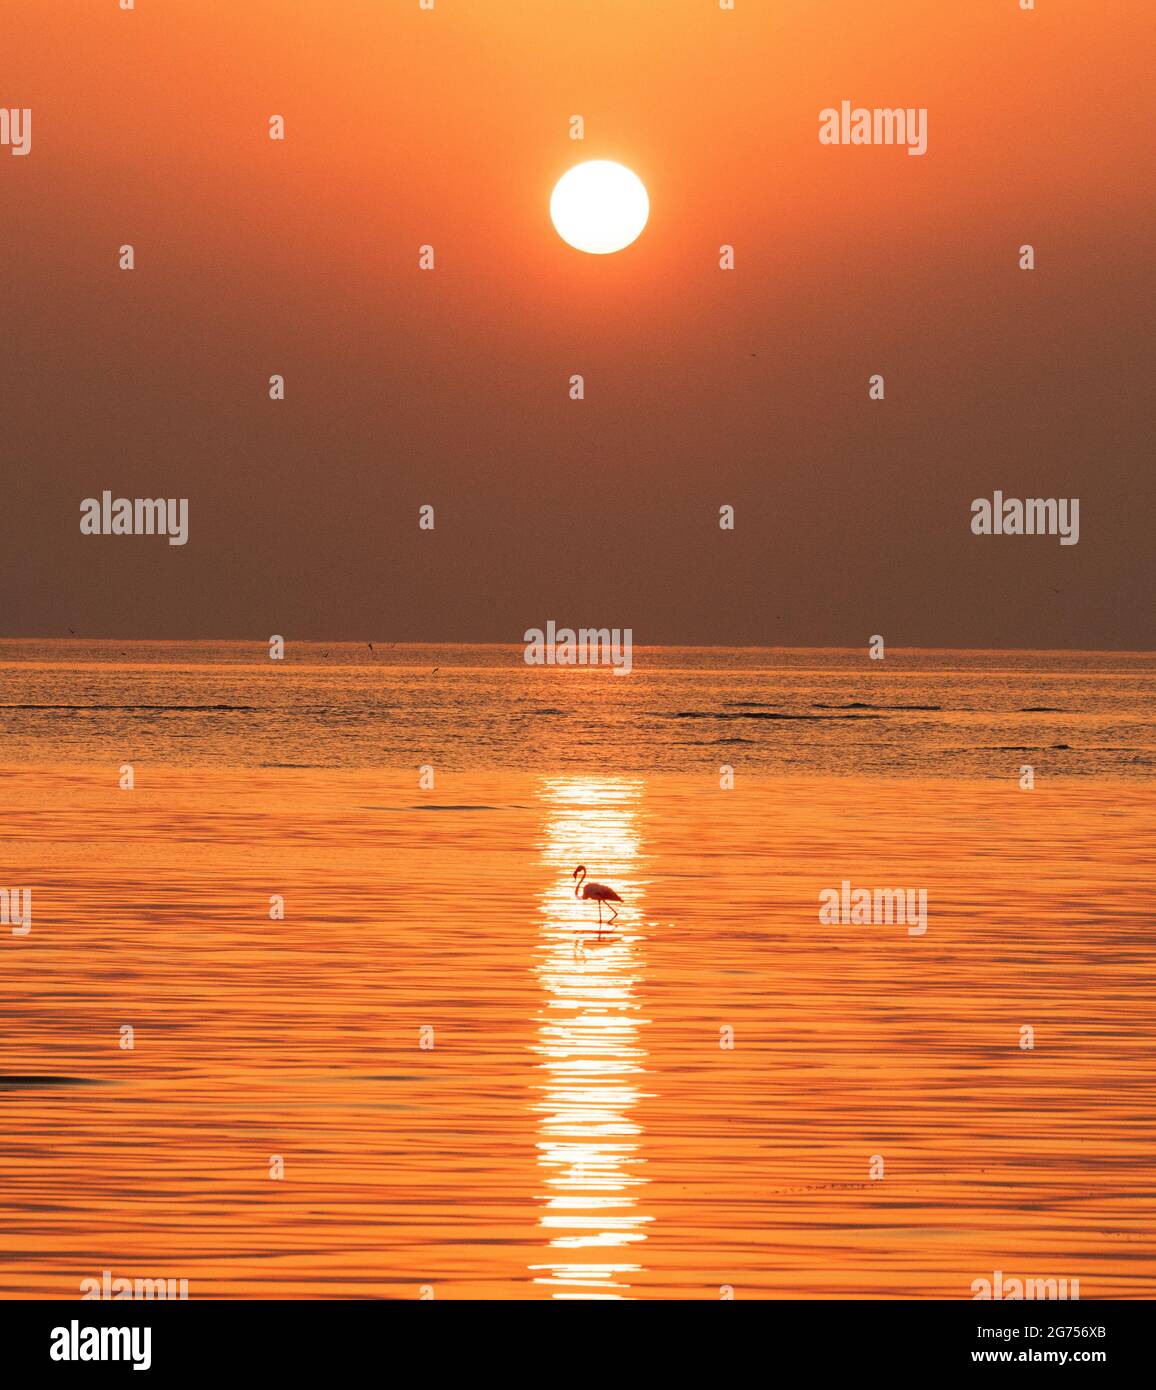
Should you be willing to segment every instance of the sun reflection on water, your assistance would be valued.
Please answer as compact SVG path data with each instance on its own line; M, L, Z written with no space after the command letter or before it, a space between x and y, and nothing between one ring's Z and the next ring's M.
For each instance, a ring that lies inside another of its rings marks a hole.
M539 1223L547 1243L547 1260L530 1268L534 1281L549 1286L553 1298L608 1299L629 1297L630 1278L643 1270L638 1258L651 1218L637 1209L640 1192L647 1182L641 1150L642 1128L634 1112L643 1093L647 1054L641 1042L642 1019L636 989L644 970L641 903L645 884L639 876L641 779L564 777L543 779L538 790L549 811L541 850L542 912L534 969L543 991L536 1046L543 1075L531 1108L539 1115L538 1160L545 1184ZM575 898L572 872L580 862L588 865L590 877L613 885L623 899L615 927L598 940L595 903Z

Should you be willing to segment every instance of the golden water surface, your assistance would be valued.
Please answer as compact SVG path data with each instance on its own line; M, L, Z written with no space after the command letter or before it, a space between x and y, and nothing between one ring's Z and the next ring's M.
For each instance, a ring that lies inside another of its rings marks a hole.
M0 1089L0 1296L75 1296L84 1277L187 1277L190 1297L635 1298L971 1296L971 1281L991 1275L1078 1278L1082 1298L1153 1295L1156 1036L1151 999L1154 788L1135 781L1050 780L1022 792L1015 781L740 777L729 791L708 775L445 773L423 791L414 771L142 767L128 792L111 766L10 766L5 771L4 885L33 889L32 932L0 927L5 1013ZM927 889L929 929L819 924L819 893L841 883ZM598 940L596 904L575 899L571 872L580 861L623 897L616 928ZM284 896L284 921L270 918L270 896Z

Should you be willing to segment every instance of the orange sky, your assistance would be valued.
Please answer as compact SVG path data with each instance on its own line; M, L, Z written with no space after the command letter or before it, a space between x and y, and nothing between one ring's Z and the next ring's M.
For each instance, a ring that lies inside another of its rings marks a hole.
M740 0L726 13L708 0L442 1L428 14L413 0L141 1L127 14L112 0L6 0L2 105L33 108L32 155L0 158L0 265L7 357L0 393L9 539L0 559L7 635L255 636L510 640L547 619L634 627L637 641L861 643L877 631L896 644L1151 647L1152 540L1151 373L1141 348L1152 296L1151 50L1156 14L1125 0L1042 0L1033 14L1006 0L929 7L921 0ZM582 257L556 238L546 212L551 185L571 163L604 156L629 164L648 184L652 219L638 244L616 257ZM79 501L107 487L117 495L189 497L190 544L80 536ZM1081 497L1081 543L971 536L970 502L999 488L1010 496ZM840 102L928 108L929 153L819 145L818 111ZM1038 271L1016 269L1021 242L1037 246ZM134 243L138 269L117 271L116 247ZM866 400L870 373L886 375L887 401ZM434 244L438 270L418 273L417 247ZM737 507L736 533L718 532L719 504ZM437 531L418 532L420 504L436 506ZM271 373L286 375L286 402L266 398ZM287 140L267 140L270 114L285 115ZM717 269L722 242L736 246L736 272ZM587 400L568 400L571 373L585 375ZM571 114L585 117L586 140L566 138Z

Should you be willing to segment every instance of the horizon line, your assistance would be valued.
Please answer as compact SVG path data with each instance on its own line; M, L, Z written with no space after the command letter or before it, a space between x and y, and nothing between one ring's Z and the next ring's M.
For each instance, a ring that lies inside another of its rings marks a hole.
M46 636L0 636L0 643L101 643L144 646L172 646L204 644L268 647L269 636L253 638L217 637L144 638L70 634ZM1136 647L1029 647L1009 645L979 646L928 645L888 643L888 650L898 652L959 652L963 653L1012 652L1026 654L1156 655L1156 648ZM463 639L451 640L332 638L304 638L284 638L286 645L366 648L370 642L384 650L399 647L447 648L484 647L520 649L526 644L521 640L506 641ZM857 652L866 651L866 644L830 644L761 643L643 642L633 641L633 647L639 650L758 651Z

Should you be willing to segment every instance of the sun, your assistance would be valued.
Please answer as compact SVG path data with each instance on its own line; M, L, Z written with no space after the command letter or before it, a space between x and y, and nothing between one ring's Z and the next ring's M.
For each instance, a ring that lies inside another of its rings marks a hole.
M561 238L575 249L592 254L608 254L622 250L636 240L646 225L649 214L649 199L642 181L629 169L614 161L596 160L577 165L564 174L554 188L550 202L551 221Z

